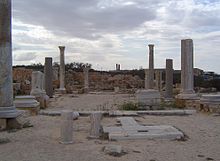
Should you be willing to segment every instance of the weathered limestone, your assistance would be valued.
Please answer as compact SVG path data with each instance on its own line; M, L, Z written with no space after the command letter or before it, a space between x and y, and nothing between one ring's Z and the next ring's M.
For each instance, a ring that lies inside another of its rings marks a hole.
M16 96L15 99L14 103L16 108L20 110L26 110L30 111L30 114L33 115L37 115L40 109L40 103L37 101L35 96L31 96L27 95L28 96Z
M32 71L32 88L30 94L31 95L36 97L37 101L41 102L40 103L40 107L42 108L46 108L47 106L49 97L47 96L45 91L44 88L44 75L43 73L38 71L34 71L33 73Z
M138 102L139 103L144 106L158 106L160 104L161 98L160 93L159 91L154 89L154 45L150 44L149 47L149 68L147 74L145 74L147 82L147 86L144 87L148 89L140 90L139 89L136 93L136 98Z
M53 66L53 79L54 81L59 80L59 67L55 66Z
M165 99L173 99L173 60L171 59L166 59L166 77L165 92Z
M149 89L148 84L148 73L149 73L147 68L146 70L145 68L145 89Z
M161 71L157 71L155 72L156 78L156 90L161 91L162 89L162 72Z
M57 90L61 93L66 93L65 84L65 60L64 56L65 46L59 46L60 52L60 88Z
M84 93L88 93L89 91L89 71L90 69L86 67L83 69L84 75Z
M148 78L148 89L153 89L154 87L154 45L152 44L147 45L149 46L149 63Z
M73 112L69 110L63 110L61 113L61 140L60 142L63 144L72 144L73 142Z
M200 110L202 111L216 113L220 113L220 95L218 94L213 95L209 94L210 95L202 95L202 97L200 99Z
M176 97L179 99L195 99L197 98L194 89L194 81L193 64L193 40L191 39L183 39L185 40L181 40L181 93Z
M44 72L45 82L45 87L46 93L50 98L53 97L53 73L52 62L52 58L50 57L46 57L45 60Z
M0 119L5 119L16 118L20 113L18 112L13 104L13 94L12 73L12 51L11 30L11 0L3 0L1 1L0 2Z
M160 105L161 99L161 97L159 91L153 89L150 89L146 90L138 90L136 93L136 98L139 103L144 106L156 106Z
M90 138L99 138L101 134L101 125L102 113L98 112L95 112L91 114L90 117L91 125L90 134Z
M119 93L120 92L120 88L118 87L114 87L114 93Z
M179 130L169 125L147 126L143 126L138 124L132 117L120 117L122 118L118 118L122 126L108 127L103 127L103 132L108 135L109 140L121 140L148 139L161 139L172 140L176 140L184 138L184 134Z

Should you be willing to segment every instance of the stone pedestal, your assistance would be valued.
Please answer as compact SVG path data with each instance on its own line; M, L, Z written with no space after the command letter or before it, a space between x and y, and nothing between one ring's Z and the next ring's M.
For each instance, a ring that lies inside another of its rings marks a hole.
M36 100L35 96L31 96L27 95L28 96L16 96L15 99L14 103L16 108L20 110L28 110L30 113L30 115L37 115L40 109L40 103Z
M60 52L60 76L59 74L60 78L60 89L59 87L58 92L60 92L62 94L66 93L65 84L65 60L64 56L65 46L59 46Z
M98 112L95 112L91 114L90 117L91 124L90 133L90 138L99 138L101 135L101 125L102 113Z
M173 98L173 60L171 59L166 59L166 77L165 92L165 99L168 100L172 100Z
M73 112L69 110L63 110L61 113L61 140L60 142L63 144L72 144L73 142Z
M45 90L47 95L51 98L53 97L53 73L52 62L52 58L48 57L46 57L45 60L44 72L45 82Z
M197 95L195 94L194 87L194 81L193 64L193 40L191 39L184 39L186 40L181 40L181 93L176 97L179 99L198 99Z
M139 103L144 106L156 106L160 105L161 99L160 92L157 90L151 89L147 89L149 90L138 90L136 93L136 98L138 102Z
M84 75L84 93L88 93L89 91L89 68L85 68L83 69Z
M18 112L13 104L13 95L12 74L12 52L11 31L11 0L2 0L4 1L0 1L0 119L9 119L16 118L20 113Z

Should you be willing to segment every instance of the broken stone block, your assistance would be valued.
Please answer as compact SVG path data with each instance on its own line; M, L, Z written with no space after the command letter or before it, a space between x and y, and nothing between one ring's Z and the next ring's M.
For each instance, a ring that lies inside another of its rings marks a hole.
M61 132L60 130L61 137L61 141L59 141L63 144L72 144L73 142L73 115L71 110L63 110L61 113Z
M7 119L0 119L0 130L2 130L6 129L7 125Z
M25 118L25 112L21 111L20 110L20 114L17 118L7 119L7 129L23 129L21 128L31 127L31 125L29 119L28 120L26 116Z
M118 145L108 145L104 147L103 150L105 154L117 157L119 157L126 154L126 153L122 148L122 146Z
M91 126L90 131L90 136L88 137L93 138L99 138L101 135L101 125L102 113L98 112L95 112L90 115Z

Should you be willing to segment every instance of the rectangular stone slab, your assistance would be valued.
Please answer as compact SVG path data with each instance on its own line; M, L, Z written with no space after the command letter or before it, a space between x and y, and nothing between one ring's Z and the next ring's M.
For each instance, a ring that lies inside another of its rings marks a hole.
M114 126L116 127L103 127L103 129L104 133L108 133L109 139L110 140L122 140L141 139L164 139L173 140L180 139L184 137L184 134L180 131L174 127L169 125L149 126L144 126L140 125L131 117L122 117L116 119L121 122L122 126L120 127Z

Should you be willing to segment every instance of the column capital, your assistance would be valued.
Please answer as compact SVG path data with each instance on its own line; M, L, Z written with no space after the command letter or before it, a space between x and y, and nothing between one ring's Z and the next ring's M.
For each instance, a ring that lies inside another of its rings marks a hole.
M149 46L148 44L149 48L153 48L154 46L154 44L149 44Z
M62 52L63 51L65 50L65 46L59 46L59 48Z

